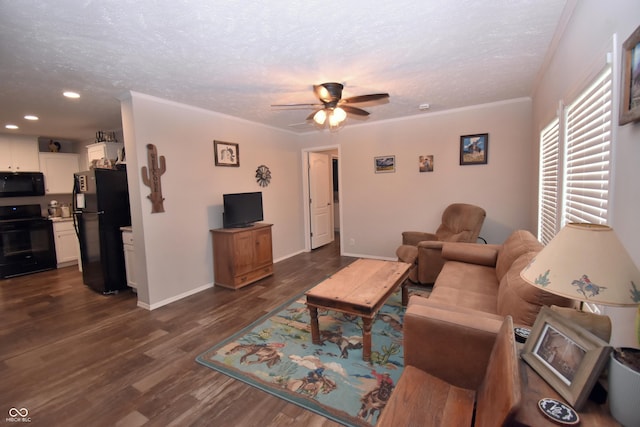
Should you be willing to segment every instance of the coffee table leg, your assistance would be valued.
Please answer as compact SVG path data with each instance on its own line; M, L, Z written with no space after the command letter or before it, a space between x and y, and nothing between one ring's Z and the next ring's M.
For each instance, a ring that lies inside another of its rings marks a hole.
M312 342L317 345L321 344L320 339L319 327L318 318L318 311L317 307L309 306L308 307L310 313L310 317Z
M363 317L363 360L368 362L371 358L371 352L372 340L371 336L372 324L373 322L371 318L367 318Z

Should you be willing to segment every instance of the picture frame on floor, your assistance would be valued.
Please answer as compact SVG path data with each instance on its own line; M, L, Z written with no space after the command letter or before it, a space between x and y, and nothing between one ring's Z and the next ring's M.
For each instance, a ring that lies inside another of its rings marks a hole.
M611 349L606 342L567 318L545 306L543 306L536 319L530 335L525 344L521 357L527 363L578 412L589 396L608 359Z
M471 165L488 164L488 158L489 136L487 132L483 134L464 135L460 137L460 165Z
M623 125L631 122L640 120L640 25L625 41L622 46L622 76L621 101L619 117L619 125Z

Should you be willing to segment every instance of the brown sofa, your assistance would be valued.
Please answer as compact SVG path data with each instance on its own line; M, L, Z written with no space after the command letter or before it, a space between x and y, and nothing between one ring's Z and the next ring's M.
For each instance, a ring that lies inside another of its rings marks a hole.
M500 320L507 315L512 315L515 324L532 326L542 305L573 306L573 300L551 294L528 284L520 276L520 272L543 247L531 233L525 230L516 230L500 245L468 243L445 242L442 247L442 253L445 263L434 284L431 294L428 298L416 297L415 304L436 304L442 307L452 306L457 310L469 310L479 316L492 316Z
M514 368L513 325L532 325L542 305L564 306L553 308L591 330L596 326L607 338L611 327L591 315L586 319L578 319L583 313L563 308L575 305L572 300L550 294L526 283L520 276L520 272L543 247L529 231L517 230L510 235L502 245L487 245L470 243L444 243L441 254L446 261L429 297L411 296L403 322L405 369L378 421L377 426L414 425L469 425L482 426L512 425L512 417L517 417L520 385L519 370ZM511 350L508 365L505 358L498 360L493 349L508 334ZM461 398L465 391L477 392L474 398ZM470 415L470 399L476 402L475 414ZM489 396L484 395L487 386L493 389ZM466 413L465 419L458 418Z

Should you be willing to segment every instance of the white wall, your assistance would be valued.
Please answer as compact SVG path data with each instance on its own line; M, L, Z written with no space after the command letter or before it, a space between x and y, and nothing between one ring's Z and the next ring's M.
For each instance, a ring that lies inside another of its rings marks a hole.
M533 140L537 141L539 133L553 117L560 100L569 100L603 60L604 52L612 49L612 38L614 33L618 34L617 48L620 48L625 39L640 25L640 3L636 0L616 0L612 1L590 0L582 0L577 3L572 16L534 95L534 131ZM640 169L637 164L640 157L640 123L636 123L614 128L614 174L612 179L614 186L613 199L610 207L612 214L611 225L636 264L640 266L640 222L637 217L640 210ZM639 346L634 337L635 309L619 309L607 308L607 313L611 315L614 325L612 340L613 345ZM615 92L619 94L619 85L615 85ZM615 66L619 66L618 57Z
M275 260L293 255L303 250L300 168L299 148L294 134L212 112L167 101L137 93L131 93L122 103L123 124L132 212L132 222L136 254L136 272L139 276L139 304L152 309L213 285L212 243L209 230L222 227L222 193L263 191L264 221L273 224L273 251ZM166 171L161 177L165 213L151 213L151 202L146 198L150 191L141 179L141 166L148 166L146 144L155 144L159 156L166 158ZM239 167L215 167L214 162L213 140L239 143ZM255 180L255 169L262 164L268 165L272 173L272 182L267 188L260 187Z
M304 148L335 144L341 147L340 167L343 251L347 254L395 259L396 247L401 243L401 232L409 230L435 231L440 222L442 212L449 203L460 202L476 204L488 211L481 235L491 243L500 243L515 229L523 228L534 231L531 213L533 168L536 160L532 155L531 124L531 99L517 99L509 101L471 107L439 113L427 113L409 118L365 125L349 124L337 133L322 132L305 134L302 138ZM489 133L488 165L459 166L460 135ZM374 173L374 156L396 155L396 173ZM434 155L434 172L422 173L418 172L418 159L420 155Z

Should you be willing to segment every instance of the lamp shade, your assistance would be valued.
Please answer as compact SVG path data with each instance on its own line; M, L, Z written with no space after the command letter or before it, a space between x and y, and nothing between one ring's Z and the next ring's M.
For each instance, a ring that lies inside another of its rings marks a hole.
M640 301L640 272L619 240L613 229L607 226L581 223L570 223L563 228L536 256L519 274L525 281L548 292L576 300L615 306L637 305Z

